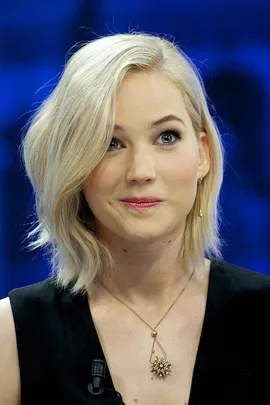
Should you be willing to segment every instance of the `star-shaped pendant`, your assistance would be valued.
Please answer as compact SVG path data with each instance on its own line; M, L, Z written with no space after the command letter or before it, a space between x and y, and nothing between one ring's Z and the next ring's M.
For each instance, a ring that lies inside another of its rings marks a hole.
M154 361L152 362L151 363L151 373L152 373L158 378L163 379L169 376L171 371L171 363L165 358L160 357L156 356Z

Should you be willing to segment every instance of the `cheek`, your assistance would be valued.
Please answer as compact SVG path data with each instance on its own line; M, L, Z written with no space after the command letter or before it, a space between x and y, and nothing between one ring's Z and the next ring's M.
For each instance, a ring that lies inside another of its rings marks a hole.
M171 204L177 208L181 207L181 213L187 216L196 198L197 186L198 157L195 151L184 151L187 153L181 153L176 156L171 157L164 165L164 171L166 175L164 179L166 182L167 192L170 197Z
M185 152L187 153L178 154L170 157L170 159L165 162L164 161L163 172L167 173L169 179L173 179L178 182L187 183L193 182L197 175L198 162L198 158L197 154L193 152L191 153Z
M97 166L89 176L85 184L84 191L87 200L89 205L95 205L95 202L104 201L104 197L112 191L116 182L117 174L115 168L113 170L109 165L105 165L104 162L100 162Z

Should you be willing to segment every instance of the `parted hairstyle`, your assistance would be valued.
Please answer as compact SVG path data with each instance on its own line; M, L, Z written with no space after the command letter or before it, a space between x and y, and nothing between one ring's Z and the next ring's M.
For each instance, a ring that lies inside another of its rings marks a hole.
M203 130L208 134L210 150L211 168L200 185L200 202L197 195L193 206L187 217L180 254L183 259L187 257L196 263L201 263L204 257L222 259L221 248L223 243L219 234L220 212L219 198L223 175L224 152L219 130L210 113L209 102L199 71L189 57L171 40L153 34L137 33L127 33L101 37L82 45L69 59L55 88L35 112L28 123L21 145L25 168L34 190L35 198L33 227L27 230L28 248L33 249L43 247L50 260L50 269L58 284L64 287L71 283L73 293L89 291L95 278L104 276L114 270L114 261L109 249L98 237L95 228L95 219L86 201L82 190L85 182L91 172L103 158L111 142L115 122L117 90L126 76L138 71L155 72L162 72L169 77L182 94L187 111L191 119L196 136ZM204 214L203 218L198 217L199 204Z

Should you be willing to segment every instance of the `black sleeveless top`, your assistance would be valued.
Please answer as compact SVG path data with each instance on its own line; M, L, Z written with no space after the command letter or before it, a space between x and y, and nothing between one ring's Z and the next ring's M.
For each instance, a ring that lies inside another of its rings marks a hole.
M270 277L220 261L214 260L211 265L206 311L193 376L189 405L261 405L270 403L270 392L269 388L270 370ZM92 395L87 388L91 380L91 366L94 359L105 359L93 322L86 295L72 295L68 289L58 289L54 286L52 277L42 282L29 286L12 290L9 294L15 323L21 380L21 405L123 405L125 401L115 391L110 373L107 369L104 385L107 389L100 395ZM180 404L175 397L175 405Z

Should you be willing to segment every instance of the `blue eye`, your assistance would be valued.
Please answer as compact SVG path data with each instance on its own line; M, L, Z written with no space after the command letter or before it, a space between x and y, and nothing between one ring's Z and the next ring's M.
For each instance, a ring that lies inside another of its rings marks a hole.
M163 145L170 145L176 143L177 141L170 142L170 138L171 140L173 137L180 141L181 137L181 136L179 132L173 130L169 130L167 131L166 131L161 134L160 133L159 139L160 137L164 137L163 140L165 140L165 144Z
M177 131L173 130L169 130L161 133L158 137L158 138L163 137L165 143L159 143L160 145L169 146L174 144L182 138L181 134ZM112 138L108 151L113 151L119 149L116 144L120 144L120 143L116 138ZM116 147L111 148L112 144L116 145ZM172 139L175 138L175 140ZM169 141L172 140L172 142Z
M117 149L110 149L111 145L116 142L117 144L117 142L120 143L115 139L117 138L112 138L110 145L108 149L108 151L115 150Z

